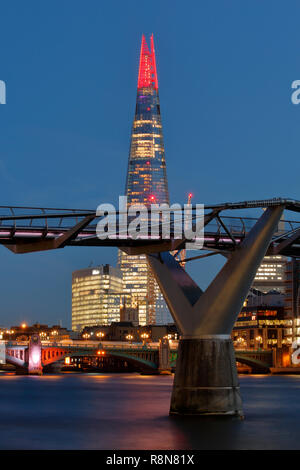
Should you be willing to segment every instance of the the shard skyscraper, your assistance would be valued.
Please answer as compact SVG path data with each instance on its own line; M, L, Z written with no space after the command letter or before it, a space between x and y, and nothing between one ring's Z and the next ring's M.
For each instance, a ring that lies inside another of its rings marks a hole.
M128 198L128 205L142 203L148 206L152 203L169 203L169 199L161 118L160 109L156 63L153 34L150 39L150 50L143 34L142 38L139 67L135 116L133 122L126 185L126 194ZM127 307L133 307L138 308L140 325L172 322L172 318L147 263L145 256L128 256L120 251L119 256L120 267L123 273L124 291Z

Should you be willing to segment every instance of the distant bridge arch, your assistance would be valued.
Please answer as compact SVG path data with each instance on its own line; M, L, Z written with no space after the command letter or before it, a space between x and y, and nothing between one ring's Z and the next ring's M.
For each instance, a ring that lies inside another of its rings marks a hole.
M105 349L105 355L125 360L143 370L157 371L159 363L158 354L158 350L148 350L150 351L144 350L139 351L125 350L119 350Z
M273 364L273 354L272 350L260 351L253 351L251 350L247 351L239 350L235 350L236 361L242 364L249 366L253 369L258 371L268 373Z

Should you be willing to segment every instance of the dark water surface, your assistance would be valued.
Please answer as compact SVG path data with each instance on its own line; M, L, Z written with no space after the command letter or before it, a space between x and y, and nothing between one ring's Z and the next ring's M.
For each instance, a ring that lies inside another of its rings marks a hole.
M300 376L240 376L241 390L244 404L245 420L231 419L175 418L168 415L173 376L142 376L134 374L80 374L46 375L40 377L18 376L1 374L0 379L0 449L7 449L265 449L300 449Z

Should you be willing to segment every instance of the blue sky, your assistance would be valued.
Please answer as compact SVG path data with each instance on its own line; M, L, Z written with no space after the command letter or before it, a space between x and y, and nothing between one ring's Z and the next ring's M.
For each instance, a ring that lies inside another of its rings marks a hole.
M101 202L115 202L124 191L131 128L135 104L138 64L141 35L154 33L170 195L173 202L185 202L189 191L194 193L194 202L209 203L285 196L299 199L299 176L300 106L291 104L291 82L300 78L300 53L299 2L264 1L254 0L247 2L223 0L209 2L168 0L151 2L140 0L103 2L98 0L79 1L75 0L29 1L0 2L0 78L7 84L7 105L0 105L0 205L29 205L59 207L95 208ZM58 251L16 256L1 246L1 284L0 325L11 325L21 321L70 324L71 300L71 271L91 264L116 263L117 251L113 249L67 248ZM192 264L191 273L204 288L222 261L209 260Z

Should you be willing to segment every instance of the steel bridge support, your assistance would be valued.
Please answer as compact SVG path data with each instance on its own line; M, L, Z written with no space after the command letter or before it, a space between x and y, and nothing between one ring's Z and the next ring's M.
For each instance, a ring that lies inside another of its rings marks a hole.
M169 307L170 311L182 334L179 343L178 355L171 402L170 414L243 416L242 404L236 367L235 355L231 338L231 331L260 264L267 250L273 234L277 228L284 206L275 206L267 209L247 235L241 244L237 245L224 266L204 292L196 284L169 252L147 255L148 261Z

